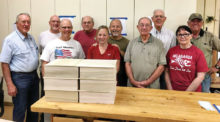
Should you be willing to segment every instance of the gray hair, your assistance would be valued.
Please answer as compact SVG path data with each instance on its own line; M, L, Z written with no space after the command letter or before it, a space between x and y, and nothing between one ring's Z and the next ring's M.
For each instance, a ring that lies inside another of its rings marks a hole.
M85 16L83 17L82 18L81 23L82 23L84 18L89 17L94 25L94 21L92 17L90 16Z
M165 13L164 10L160 9L155 9L153 12L153 17L157 11L158 11L162 12L165 17Z
M118 21L121 27L122 28L123 28L122 25L121 21L118 19L113 19L110 23L110 27L112 23L112 22L117 21Z
M30 18L31 18L29 14L27 13L21 13L17 15L16 20L16 24L18 22L19 18L21 15L25 15L29 17Z
M141 17L138 22L139 25L141 23L139 22L143 19L146 19L150 21L150 25L152 26L152 22L150 18L146 17Z
M63 20L62 18L60 25L61 25L60 28L62 26L65 21L67 21L71 26L72 27L73 27L72 23L69 19L65 18Z

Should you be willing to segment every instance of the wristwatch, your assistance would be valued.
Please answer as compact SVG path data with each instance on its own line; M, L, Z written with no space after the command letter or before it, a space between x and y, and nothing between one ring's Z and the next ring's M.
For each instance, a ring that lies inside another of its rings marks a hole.
M215 68L219 70L220 69L220 65L219 67L216 63Z

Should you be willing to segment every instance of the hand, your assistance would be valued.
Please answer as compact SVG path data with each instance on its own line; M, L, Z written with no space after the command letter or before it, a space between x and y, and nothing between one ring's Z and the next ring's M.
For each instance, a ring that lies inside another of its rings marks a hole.
M144 80L140 82L140 85L144 87L148 86L149 85L148 80Z
M133 84L135 87L140 88L146 88L140 84L142 83L138 81L132 81L131 84Z
M210 74L218 72L219 70L214 67L211 67L208 72L208 74Z
M15 97L17 93L17 89L13 83L9 85L8 86L8 95L14 97Z
M112 44L112 46L118 47L120 51L120 47L116 44Z
M97 41L96 43L92 44L92 46L96 46L97 45Z

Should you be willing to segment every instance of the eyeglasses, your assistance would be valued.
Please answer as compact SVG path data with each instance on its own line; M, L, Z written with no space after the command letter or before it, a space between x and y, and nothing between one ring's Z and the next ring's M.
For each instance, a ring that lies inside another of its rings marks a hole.
M139 25L141 28L146 27L151 27L151 25L149 24L139 24Z
M92 22L90 21L86 22L83 22L83 24L86 24L84 25L88 24L92 24Z
M60 27L63 29L72 29L72 27L68 26L70 27L66 26Z
M55 23L60 23L60 21L51 20L53 21L50 22Z
M165 18L165 16L161 15L155 15L154 18Z
M181 37L187 37L192 34L179 34L176 36Z

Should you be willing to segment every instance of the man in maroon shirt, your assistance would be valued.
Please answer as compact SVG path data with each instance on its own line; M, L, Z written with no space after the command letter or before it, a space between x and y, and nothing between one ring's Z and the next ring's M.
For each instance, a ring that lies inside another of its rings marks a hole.
M77 34L74 35L74 39L78 41L81 45L83 49L85 56L87 56L87 53L89 48L92 44L96 42L95 40L96 30L97 29L93 29L94 25L94 22L92 17L88 16L83 16L85 17L82 17L81 25L82 25L83 30L81 30L75 33Z

